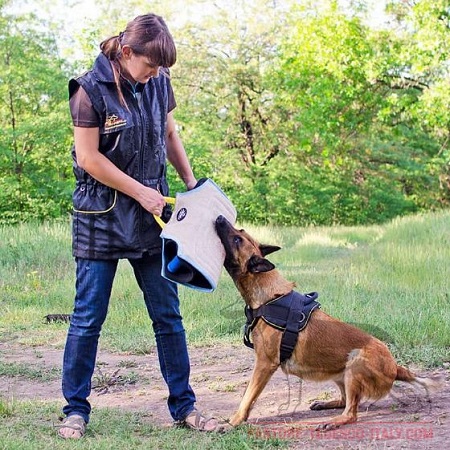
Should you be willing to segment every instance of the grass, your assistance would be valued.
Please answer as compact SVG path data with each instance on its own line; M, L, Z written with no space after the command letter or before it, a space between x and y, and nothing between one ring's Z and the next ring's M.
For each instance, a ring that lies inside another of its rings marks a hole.
M30 366L29 364L15 363L7 363L0 360L0 377L20 377L25 378L29 380L33 380L42 382L46 382L55 380L61 378L61 372L60 368L54 367Z
M330 227L288 228L243 226L261 242L280 245L282 250L268 257L287 278L295 281L300 292L318 291L323 310L345 321L358 325L387 342L400 363L417 365L426 368L438 367L450 360L450 211L400 218L383 225L360 227ZM63 348L68 324L63 322L46 323L46 314L71 314L74 293L74 264L71 256L70 223L57 222L41 225L28 224L0 229L0 341L36 347L40 345ZM246 428L221 436L197 435L184 430L155 428L145 413L130 414L119 410L97 410L89 429L89 435L96 438L77 443L62 442L56 438L50 422L56 420L61 406L39 402L25 402L0 398L0 449L83 448L96 449L125 448L172 449L247 449L284 448L285 443L275 439L259 439ZM243 302L225 271L215 292L206 294L180 287L180 298L185 327L191 346L207 346L226 342L241 343L241 331L244 321ZM103 330L101 344L104 349L135 354L153 353L155 345L151 325L131 269L126 261L121 261L113 290L109 314ZM0 362L0 377L22 377L44 381L60 377L60 369L26 366L21 364ZM103 372L94 380L100 388L106 388L120 375ZM220 388L233 390L237 387L231 385ZM119 381L132 384L131 378Z
M2 422L0 429L0 449L9 450L33 450L50 449L55 450L71 448L102 450L121 449L172 450L176 448L182 450L219 450L264 449L285 448L283 442L277 439L266 439L258 438L248 431L247 427L221 435L201 434L178 428L159 428L152 425L149 416L144 413L126 413L117 409L103 409L96 411L89 425L86 438L78 442L66 442L57 437L53 425L58 423L59 405L41 402L18 402L3 406L4 402L0 399L0 418Z
M300 292L318 291L323 310L341 319L355 324L384 339L403 363L412 362L430 367L449 360L450 334L450 212L440 212L397 219L384 225L361 227L331 227L287 228L244 226L248 231L262 242L280 245L283 249L269 257L286 277L296 282ZM49 345L60 348L64 345L67 323L49 323L43 319L48 314L71 314L74 290L74 265L70 251L70 227L68 223L56 222L37 226L28 224L0 228L0 340L10 340L30 346ZM212 345L221 342L240 342L243 322L243 302L225 270L214 293L204 293L181 287L180 298L184 321L190 344L196 346ZM106 349L140 354L154 351L154 337L141 295L128 262L121 261L113 290L109 314L103 330L102 345Z

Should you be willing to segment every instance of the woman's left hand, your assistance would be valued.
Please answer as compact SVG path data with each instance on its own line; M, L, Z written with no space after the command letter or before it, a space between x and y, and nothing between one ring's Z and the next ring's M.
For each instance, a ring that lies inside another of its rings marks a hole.
M197 184L197 179L194 178L185 183L187 190L192 190Z

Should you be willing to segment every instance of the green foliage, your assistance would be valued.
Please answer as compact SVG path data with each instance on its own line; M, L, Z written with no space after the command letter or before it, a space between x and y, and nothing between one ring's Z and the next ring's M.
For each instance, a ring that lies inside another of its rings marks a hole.
M246 2L220 0L214 3L195 0L165 2L158 0L152 3L153 10L166 18L178 45L178 62L171 70L178 106L175 112L179 130L197 177L212 177L225 191L237 207L240 220L248 222L297 225L382 223L398 216L450 207L450 90L448 82L449 38L448 6L446 0L423 0L409 4L395 0L388 5L392 25L374 29L366 19L368 2L351 2L348 9L336 0L309 2L254 0ZM63 36L59 41L43 30L44 20L1 14L0 83L0 223L14 223L23 220L37 220L64 215L69 211L73 181L70 172L71 133L66 90L69 66L73 75L90 67L101 40L122 30L126 21L148 9L141 0L125 0L119 5L99 0L100 15L78 27L77 34L65 36L63 22L54 19L47 28ZM172 168L168 171L173 193L185 189ZM52 7L46 3L44 10L51 16Z
M383 32L375 34L356 17L349 17L339 10L334 2L330 2L330 8L322 11L319 17L312 15L294 25L292 34L287 37L283 47L282 64L278 70L280 108L284 108L288 118L287 129L299 145L292 151L289 163L306 166L318 183L311 189L305 188L318 200L315 207L305 201L305 190L302 185L297 201L316 219L313 223L369 223L380 222L421 209L439 207L446 198L436 173L442 170L442 160L429 162L439 154L439 147L418 129L411 129L411 119L403 111L413 107L418 97L417 93L407 87L399 91L385 80L399 71L400 61L394 57L401 41L392 43L392 35L385 36ZM301 180L304 170L297 166L297 172ZM284 100L287 95L294 101L290 104ZM310 186L316 182L309 176ZM319 217L314 213L318 210L323 214Z
M403 72L412 64L406 57L399 57L409 45L408 36L395 37L392 33L370 29L358 15L350 16L333 2L323 1L316 11L309 5L291 10L289 21L275 8L256 2L244 6L234 5L240 17L247 17L245 24L238 22L229 10L221 11L223 20L213 30L206 20L192 24L182 30L180 65L174 69L174 82L182 110L178 117L184 142L190 153L196 173L216 179L237 206L240 219L244 221L282 224L379 223L401 215L448 205L449 192L448 173L448 151L416 121L414 112L422 98L415 86L402 81Z
M275 58L274 39L282 25L275 10L265 2L234 2L233 7L221 5L212 7L212 14L187 23L181 31L179 62L173 70L173 81L178 99L182 98L177 113L177 119L182 127L181 134L191 155L194 167L201 176L209 176L226 184L241 176L251 183L256 175L254 170L268 163L277 151L273 144L271 131L279 119L273 114L270 88L265 84L264 73ZM237 16L246 18L245 22L239 23ZM214 19L218 14L221 18L220 22Z
M41 31L35 31L31 25L36 23L32 17L17 19L2 14L0 18L0 99L0 125L2 132L0 139L0 223L13 223L25 220L58 217L68 211L71 190L69 154L70 140L70 132L67 102L66 78L61 69L62 61L57 57L55 41Z

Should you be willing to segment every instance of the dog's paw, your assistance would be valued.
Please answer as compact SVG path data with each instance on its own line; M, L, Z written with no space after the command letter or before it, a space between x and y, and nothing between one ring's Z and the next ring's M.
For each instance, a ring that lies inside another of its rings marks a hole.
M237 412L233 414L227 422L231 427L236 427L246 422L248 415L249 414L245 414L245 415L238 412Z
M317 431L321 431L325 432L329 431L334 430L340 427L340 424L335 423L331 422L332 423L322 423L318 425L315 429Z
M233 430L236 427L232 426L229 422L220 422L219 426L218 427L218 432L221 433L227 433Z
M326 432L332 430L334 430L348 424L356 422L357 419L356 416L346 415L342 414L342 415L331 418L329 418L327 422L323 422L318 424L315 431L322 431Z
M325 401L315 401L310 405L310 409L313 410L334 409L345 408L345 401L336 399L337 400Z
M328 402L319 401L315 401L310 405L310 409L313 410L318 410L327 409L326 406L326 405Z

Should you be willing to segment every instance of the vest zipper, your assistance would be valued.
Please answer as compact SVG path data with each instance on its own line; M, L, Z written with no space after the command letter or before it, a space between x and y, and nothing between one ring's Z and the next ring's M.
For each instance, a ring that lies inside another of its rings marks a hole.
M145 163L144 165L145 151L145 143L146 133L144 116L142 112L142 92L136 92L136 87L137 83L133 88L133 96L137 104L137 108L141 125L141 145L139 163L139 169L140 177L139 181L143 184L145 179L144 173ZM144 236L147 231L144 225L144 212L142 207L138 209L139 237L141 244L141 248L145 247L144 246L145 240ZM149 129L152 131L153 125L152 115L151 113L146 116L149 121ZM152 132L148 135L150 140L149 145L153 146L153 134ZM153 79L151 79L149 83L153 83Z

